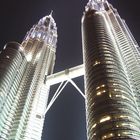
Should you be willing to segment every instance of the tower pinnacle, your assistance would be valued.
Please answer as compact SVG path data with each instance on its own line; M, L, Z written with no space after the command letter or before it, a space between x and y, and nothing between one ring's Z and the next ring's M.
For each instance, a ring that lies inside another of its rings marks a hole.
M48 15L40 19L38 23L34 25L31 29L27 34L25 37L25 41L26 40L29 38L38 38L45 41L48 44L54 44L55 47L57 40L57 29L55 21L53 17L52 16L53 11L50 11L52 12Z
M51 10L50 15L51 17L53 13L53 10Z
M89 2L88 2L86 7L86 11L93 9L99 11L105 10L105 8L104 4L109 2L106 1L108 0L89 0Z

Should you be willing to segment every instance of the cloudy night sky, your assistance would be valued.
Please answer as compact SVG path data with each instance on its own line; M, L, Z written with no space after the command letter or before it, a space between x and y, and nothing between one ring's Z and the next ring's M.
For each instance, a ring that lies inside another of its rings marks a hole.
M58 29L58 38L56 58L56 63L54 72L58 72L63 70L69 68L82 64L82 54L81 31L81 19L87 0L1 0L0 3L0 48L2 49L5 44L10 41L16 41L21 43L27 31L41 18L49 14L52 10L54 11L53 16L56 22ZM42 140L86 140L86 134L85 111L85 107L84 100L81 96L71 84L68 84L66 88L63 91L60 97L59 97L46 116L43 132ZM136 40L137 40L140 45L140 0L108 0L117 9L120 14L122 18L124 18ZM82 90L84 89L83 84L83 76L74 80L77 84ZM57 86L51 86L50 98L56 90Z

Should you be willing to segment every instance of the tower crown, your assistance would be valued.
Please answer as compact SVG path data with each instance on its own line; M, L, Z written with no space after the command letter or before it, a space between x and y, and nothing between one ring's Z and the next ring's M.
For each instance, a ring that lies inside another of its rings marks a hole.
M56 24L53 17L52 18L52 13L51 11L50 15L46 16L39 20L38 25L43 26L44 28L47 27L45 28L51 27L52 29L56 28Z
M55 47L55 45L57 41L57 29L55 21L53 17L52 16L52 11L51 14L40 19L38 23L33 26L29 32L27 32L27 35L26 35L24 40L26 40L30 38L34 39L35 38L45 41L48 44L53 44Z
M108 0L89 0L89 3L88 1L86 8L85 6L86 11L91 10L95 10L100 11L105 10L105 4L109 3L106 1Z

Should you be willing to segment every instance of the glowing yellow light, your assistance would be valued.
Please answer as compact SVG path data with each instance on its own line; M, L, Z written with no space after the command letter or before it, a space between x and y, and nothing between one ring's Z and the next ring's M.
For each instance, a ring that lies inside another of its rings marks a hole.
M121 95L114 95L117 97L121 97Z
M128 116L122 115L120 115L120 118L126 118Z
M105 85L101 85L101 87L105 87Z
M113 137L115 135L112 133L111 133L104 135L102 138L102 140L103 140Z
M105 87L104 83L103 85L96 87L96 91L97 90L101 88Z
M119 133L118 136L121 136Z
M100 123L110 120L112 118L110 116L107 116L103 117L100 121Z
M101 92L97 92L97 96L101 95Z
M96 62L92 65L95 66L97 65L101 63L98 61L94 61Z
M125 126L129 124L123 123L122 122L122 126Z
M95 88L97 89L95 90L97 90L101 87L99 86Z
M96 122L92 127L92 129L96 127L97 126Z
M101 91L97 92L97 96L101 95L101 94L106 92L106 90Z

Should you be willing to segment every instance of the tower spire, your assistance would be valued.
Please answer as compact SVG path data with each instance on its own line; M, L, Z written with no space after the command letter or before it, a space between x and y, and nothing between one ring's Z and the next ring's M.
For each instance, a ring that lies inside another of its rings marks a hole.
M53 14L53 10L51 10L50 14L51 18Z
M37 24L35 24L27 34L24 39L24 40L28 40L30 38L38 38L44 40L47 44L50 43L55 45L53 46L56 46L57 38L57 28L54 18L52 17L53 11L52 9L50 13L50 14L41 18Z

